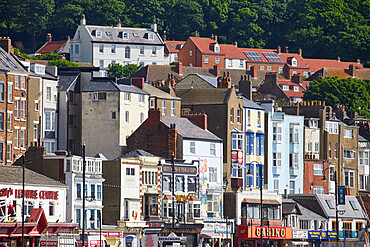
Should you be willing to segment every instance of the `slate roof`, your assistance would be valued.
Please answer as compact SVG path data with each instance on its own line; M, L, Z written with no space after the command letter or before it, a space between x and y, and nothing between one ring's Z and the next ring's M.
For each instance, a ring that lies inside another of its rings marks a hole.
M370 142L370 139L368 139L364 136L359 134L358 137L358 141L361 142Z
M66 185L60 182L43 175L35 172L26 168L25 169L25 184L28 185L38 185L49 186L62 187L66 187ZM0 166L0 183L22 184L22 167L20 166L15 165L11 166Z
M19 62L18 61L11 53L7 53L1 46L0 49L0 69L3 70L7 71L16 72L24 74L28 74L28 72L24 69L23 65Z
M265 109L256 103L251 100L250 100L245 97L243 97L243 106L246 108L250 108L259 110L263 110L264 111Z
M129 152L119 157L120 158L135 158L140 156L149 157L156 157L156 156L146 151L140 149L136 149L136 150Z
M160 121L168 127L170 127L171 124L175 124L178 134L185 138L196 139L203 139L217 141L222 141L222 140L211 132L203 129L186 118L170 117L166 116L162 116Z
M153 86L148 83L144 83L144 86L143 91L147 92L151 96L153 96L161 99L176 100L181 100L181 98L174 96L164 91Z
M33 72L28 72L29 76L35 77L39 77L52 80L57 80L58 78L54 76L49 74L49 72L48 74L46 71L44 75L40 74L37 74Z
M340 211L344 211L344 213L343 214L339 214L339 218L356 218L361 219L365 218L365 216L361 206L355 196L349 196L347 195L345 199L345 205L338 205L338 210ZM317 194L316 197L327 217L334 218L336 214L335 209L335 199L334 195L331 195ZM331 200L331 201L334 206L333 210L332 208L331 210L326 202L326 200ZM353 203L357 206L358 210L354 210L350 204L350 201L355 202Z
M203 80L206 84L205 84L201 82L199 84L195 85L191 82L191 86L192 84L193 88L206 87L210 87L217 88L217 77L207 76L202 75L195 73L196 74L192 74L188 75L180 81L179 82L175 84L175 88L180 89L190 89L188 84L187 86L186 83L184 80L190 80L195 77L198 77ZM184 83L182 83L183 81L184 81ZM189 85L189 81L188 82ZM185 86L184 84L185 83Z
M36 51L36 54L41 54L54 52L59 53L62 51L67 43L67 41L52 41L50 42L46 42L40 49Z
M59 79L58 86L59 86L61 91L66 91L71 85L71 84L76 82L80 74L79 72L75 73L59 73Z
M217 77L208 76L196 74L198 76L208 83L216 88L217 88Z
M121 43L125 43L130 44L134 43L141 44L160 45L164 45L162 40L158 33L154 32L149 28L139 28L119 27L105 26L86 25L84 26L90 34L91 38L92 38L93 42L102 42ZM92 34L94 30L96 31L98 30L103 31L101 37L94 36ZM128 39L125 39L118 36L120 32L124 32L128 33ZM148 34L153 32L153 40L148 39ZM110 33L112 35L107 35ZM135 37L136 35L137 33L137 37Z
M176 90L175 88L176 95L182 98L182 105L193 105L200 104L198 105L209 104L223 104L227 102L232 89L233 90L236 90L233 88L210 88L208 89L180 89Z
M130 85L121 84L114 82L115 78L94 78L88 83L82 91L83 92L87 92L108 91L117 91L133 93L140 94L148 95L148 93L134 86Z

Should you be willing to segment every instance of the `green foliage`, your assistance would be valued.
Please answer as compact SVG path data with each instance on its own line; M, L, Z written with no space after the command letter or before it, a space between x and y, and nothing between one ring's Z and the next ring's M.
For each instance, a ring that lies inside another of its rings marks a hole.
M309 101L316 100L325 101L327 105L329 105L333 107L337 105L344 105L347 111L353 111L357 112L361 115L365 116L370 117L370 80L362 80L351 78L343 79L339 79L336 77L332 77L330 78L321 78L317 81L311 82L309 88L305 92L304 99Z
M30 56L27 54L22 53L20 54L23 58L33 60L56 60L60 58L60 55L56 53L47 53L34 56ZM19 50L18 51L19 53Z
M24 44L24 48L18 47L23 52L32 53L43 44L47 33L51 32L54 40L66 40L68 35L73 36L80 21L80 17L83 12L89 25L116 25L119 18L123 26L128 26L148 28L156 19L159 33L166 31L168 40L185 40L197 31L201 37L209 37L213 34L217 35L220 43L230 43L237 41L240 47L276 48L277 45L290 47L290 51L295 52L302 47L305 57L329 58L336 59L339 55L343 61L354 61L358 58L366 64L370 59L370 0L222 0L26 0L0 0L0 33Z
M114 64L113 65L112 63L108 65L108 73L110 77L125 78L129 77L142 67L142 65L130 64L128 64L124 66L118 63Z
M48 62L48 66L65 67L79 67L81 66L77 64L69 61L65 59L59 59L55 60L51 60Z

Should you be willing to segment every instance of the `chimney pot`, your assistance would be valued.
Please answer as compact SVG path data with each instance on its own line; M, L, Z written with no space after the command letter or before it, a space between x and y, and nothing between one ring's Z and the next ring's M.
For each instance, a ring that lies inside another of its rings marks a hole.
M300 47L298 52L299 56L302 56L302 49Z
M46 42L51 42L52 41L52 37L51 33L47 33L46 40Z
M238 42L236 40L234 43L235 48L236 47L238 47Z
M359 59L357 59L357 64L360 64L361 62L361 60Z
M281 54L281 47L279 45L277 48L277 53L280 54Z
M337 58L338 63L339 62L341 62L341 59L339 55Z
M215 37L214 39L217 43L217 35L213 36Z
M80 24L82 25L86 25L86 19L84 13L83 15L82 13L81 18Z
M289 53L289 47L287 46L285 47L286 53Z

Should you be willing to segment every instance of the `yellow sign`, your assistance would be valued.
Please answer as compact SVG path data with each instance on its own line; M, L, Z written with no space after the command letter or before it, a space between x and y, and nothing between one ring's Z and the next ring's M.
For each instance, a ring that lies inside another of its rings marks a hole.
M184 202L188 203L190 198L189 194L185 195L175 195L176 201L179 202Z

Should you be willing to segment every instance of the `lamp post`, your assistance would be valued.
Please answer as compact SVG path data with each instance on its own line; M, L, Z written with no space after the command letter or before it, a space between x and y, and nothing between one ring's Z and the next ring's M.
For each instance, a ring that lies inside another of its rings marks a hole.
M334 170L334 174L335 190L335 203L336 221L336 234L337 232L336 239L336 246L338 246L339 238L339 230L338 213L338 202L337 189L338 191L337 177L336 170ZM326 178L325 176L325 172L331 167L327 167L323 172L323 179L322 179L324 182L328 180Z
M24 247L24 225L25 207L25 155L23 155L22 158L22 247Z
M82 214L83 212L82 236L82 246L84 247L85 245L85 221L86 215L85 208L86 192L85 175L86 171L86 167L85 150L85 143L83 143L82 147L83 165L83 203L82 208L83 206Z
M263 187L262 185L263 179L262 175L263 176L262 164L256 161L253 161L248 164L250 165L254 163L259 166L259 174L260 200L260 247L264 246L263 245L263 208ZM253 176L252 175L250 170L250 166L249 169L247 173L247 177Z

